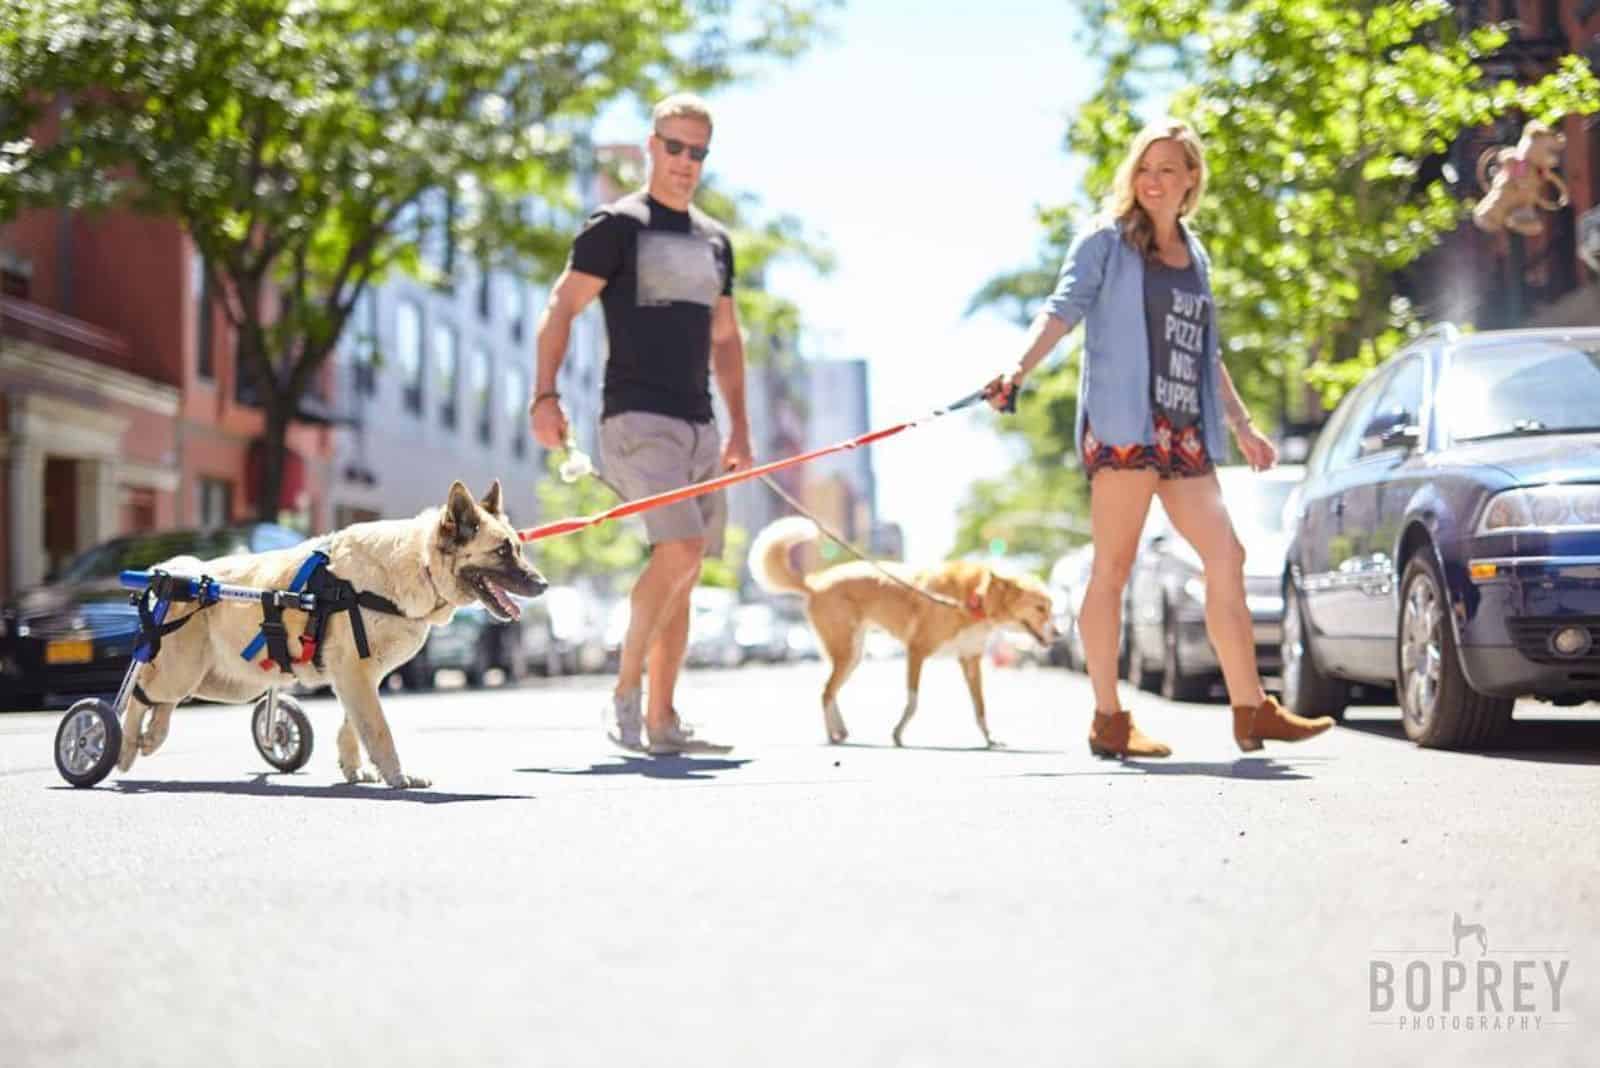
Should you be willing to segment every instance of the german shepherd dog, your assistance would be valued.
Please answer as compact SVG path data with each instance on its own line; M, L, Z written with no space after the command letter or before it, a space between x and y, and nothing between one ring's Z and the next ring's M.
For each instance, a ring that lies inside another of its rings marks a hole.
M498 480L480 502L457 480L443 508L426 510L413 519L360 523L296 548L203 561L181 556L158 566L175 574L206 575L220 582L264 589L286 589L314 547L328 554L327 570L362 591L387 597L404 615L368 610L362 613L371 656L360 657L347 610L330 616L323 637L320 668L311 662L294 665L295 679L311 685L330 684L346 714L337 738L339 766L348 782L384 782L395 788L430 786L429 780L403 772L378 696L382 679L421 650L430 627L447 623L457 607L479 601L498 620L517 618L521 611L507 593L531 597L543 592L547 583L525 558L517 535L504 513ZM250 702L287 680L275 665L246 661L240 654L262 628L262 608L248 602L221 601L203 608L175 602L169 620L191 612L189 623L162 638L157 656L140 671L139 685L152 704L129 699L118 768L126 772L139 754L152 755L166 739L173 707L192 696L230 703ZM297 649L308 615L290 608L283 615L291 649ZM362 747L377 770L362 766Z
M916 710L922 663L932 655L952 655L959 660L986 746L999 745L988 730L981 680L981 662L989 634L1000 627L1019 626L1044 646L1055 639L1051 598L1042 583L1028 576L1007 577L979 563L956 561L919 571L895 564L845 563L802 576L793 567L788 556L793 546L816 539L818 528L808 519L792 517L778 520L761 531L752 544L748 563L758 584L769 591L804 595L807 614L832 669L821 694L826 731L830 743L842 743L849 736L837 704L838 693L861 659L866 628L875 624L906 645L908 702L892 736L895 746L902 745L903 733ZM911 585L942 596L946 602L930 599L885 575L879 566Z

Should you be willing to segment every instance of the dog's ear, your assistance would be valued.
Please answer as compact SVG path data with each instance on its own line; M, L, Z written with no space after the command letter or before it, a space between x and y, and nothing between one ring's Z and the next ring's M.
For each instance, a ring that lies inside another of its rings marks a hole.
M505 513L502 504L502 488L499 480L495 479L492 483L490 488L480 502L481 507L492 515L501 515Z
M447 543L465 544L477 536L479 524L478 507L462 481L456 480L452 484L446 504L440 515L440 538Z
M973 597L982 607L985 615L989 615L992 606L990 597L994 578L993 572L987 567L983 567L978 581L973 592Z
M979 587L979 596L982 601L985 615L992 618L1002 615L1012 599L1015 588L1014 584L1003 576L995 574L992 570L986 570Z

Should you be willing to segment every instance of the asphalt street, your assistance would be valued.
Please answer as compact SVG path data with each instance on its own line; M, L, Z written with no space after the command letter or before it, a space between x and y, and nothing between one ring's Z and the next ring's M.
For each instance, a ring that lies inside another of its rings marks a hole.
M426 791L343 785L335 766L336 703L309 700L317 751L300 774L270 774L250 743L247 709L209 705L179 710L166 748L89 791L66 787L51 764L57 713L0 715L0 1062L9 1065L384 1065L1593 1064L1600 1044L1600 718L1594 705L1559 718L1529 704L1507 749L1487 755L1417 750L1402 737L1393 709L1360 710L1326 737L1244 758L1233 748L1225 705L1174 705L1128 691L1140 724L1176 750L1167 762L1101 762L1084 745L1092 700L1084 677L1049 668L987 672L990 725L1008 748L983 751L956 665L930 664L904 751L888 740L902 703L902 664L869 662L843 693L849 744L824 745L817 663L688 675L678 705L703 735L737 746L729 755L652 759L618 753L602 739L600 678L385 698L405 770L434 780Z

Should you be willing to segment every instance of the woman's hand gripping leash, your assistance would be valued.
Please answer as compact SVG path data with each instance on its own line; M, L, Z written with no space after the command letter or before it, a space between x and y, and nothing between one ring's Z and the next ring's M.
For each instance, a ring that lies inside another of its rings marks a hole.
M1021 389L1021 374L1002 374L997 376L986 385L982 391L984 398L995 410L1006 413L1014 413L1017 409L1017 402Z

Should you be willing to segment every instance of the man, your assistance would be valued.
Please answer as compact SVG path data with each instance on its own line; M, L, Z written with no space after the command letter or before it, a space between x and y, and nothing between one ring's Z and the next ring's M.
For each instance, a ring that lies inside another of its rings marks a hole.
M654 107L648 186L596 211L579 234L538 326L536 383L529 410L535 437L545 449L561 447L568 425L555 385L574 317L597 296L601 298L609 343L600 434L600 459L604 475L631 500L748 466L751 459L744 386L744 353L732 295L734 256L727 231L691 205L709 148L713 124L707 104L690 94L674 94ZM651 557L631 592L631 613L615 690L607 710L608 734L622 748L661 755L699 748L674 711L673 692L688 642L691 594L704 556L721 552L727 506L720 492L643 513ZM728 409L731 427L719 448L708 385L712 370ZM651 684L641 737L642 677L647 663Z

